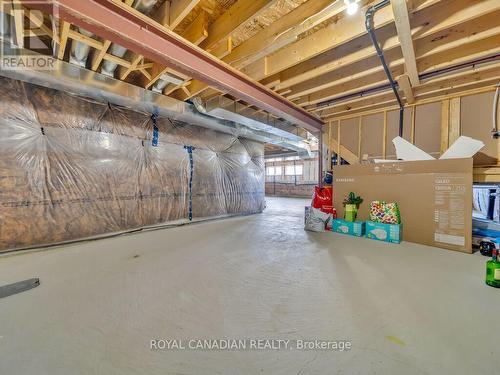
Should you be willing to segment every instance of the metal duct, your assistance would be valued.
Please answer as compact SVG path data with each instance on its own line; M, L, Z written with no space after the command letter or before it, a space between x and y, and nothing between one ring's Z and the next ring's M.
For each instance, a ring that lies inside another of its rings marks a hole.
M10 15L4 13L0 13L0 38L6 40L10 38Z
M144 14L148 14L152 9L158 0L135 0L133 6L135 9ZM105 60L103 64L101 69L101 73L110 77L114 77L114 75L117 65L115 62ZM110 47L110 54L121 58L127 53L127 49L123 47L113 43Z
M204 110L200 111L221 119L228 120L242 124L254 130L265 131L285 138L291 141L300 142L306 139L292 132L297 131L297 127L286 121L270 117L268 114L257 113L252 109L232 99L222 96L218 96L208 100L203 106L201 98L197 97L195 104L197 108L201 105Z
M72 41L70 54L69 61L73 64L83 67L87 67L86 66L87 59L90 51L90 47L88 44L78 41ZM94 37L94 34L85 30L81 28L78 28L78 31L82 34L88 37Z
M90 46L88 44L78 41L72 41L69 61L73 64L77 65L81 67L86 67L90 50ZM151 10L158 0L135 0L133 7L139 11L146 14ZM102 73L109 76L113 77L118 64L108 61L103 61ZM108 52L118 57L123 57L128 49L112 43ZM80 28L77 30L84 35L91 38L95 38L94 34L84 29Z
M201 113L191 104L142 88L60 60L54 59L54 70L0 70L0 76L18 80L94 99L100 102L106 102L136 110L149 113L157 112L161 116L229 134L261 142L275 144L296 151L301 155L309 154L309 146L306 142L300 141L296 142L269 132L253 130L246 126L231 121L221 120ZM28 52L22 49L12 48L9 43L4 43L4 51L10 55L22 55Z

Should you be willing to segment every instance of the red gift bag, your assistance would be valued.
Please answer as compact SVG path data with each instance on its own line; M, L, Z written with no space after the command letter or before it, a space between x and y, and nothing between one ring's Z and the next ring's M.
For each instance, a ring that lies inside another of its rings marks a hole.
M333 192L331 187L326 187L320 188L319 186L315 186L312 203L312 207L319 209L323 212L334 214L333 203Z

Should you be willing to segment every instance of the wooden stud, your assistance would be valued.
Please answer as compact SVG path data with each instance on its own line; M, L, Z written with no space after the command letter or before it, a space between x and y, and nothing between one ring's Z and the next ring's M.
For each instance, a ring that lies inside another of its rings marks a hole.
M94 51L94 53L91 60L91 68L93 71L97 71L104 57L108 51L111 45L111 41L106 40L103 44L102 48L99 50Z
M450 100L449 109L449 143L450 147L459 137L461 132L461 120L460 122L461 114L461 98L454 98Z
M447 99L442 101L441 110L441 119L440 142L440 150L441 154L447 150L449 146L449 142L450 122L449 124L450 116L450 101L451 100Z
M363 116L359 116L358 123L358 154L359 162L361 162L361 157L362 139L362 122Z
M70 30L70 23L61 20L60 29L61 29L60 36L60 42L58 52L58 59L62 60L64 58L65 50L67 43Z
M387 156L387 143L388 123L388 115L387 110L384 111L383 124L383 136L382 153L384 160Z
M412 106L411 119L411 125L410 142L413 144L415 144L415 137L416 113L416 105L414 105Z
M337 129L337 165L340 165L341 163L341 157L340 153L341 149L341 122L339 119Z

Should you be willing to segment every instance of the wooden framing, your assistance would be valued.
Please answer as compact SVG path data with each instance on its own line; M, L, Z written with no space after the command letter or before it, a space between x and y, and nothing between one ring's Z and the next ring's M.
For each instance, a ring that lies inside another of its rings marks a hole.
M406 0L391 0L392 10L393 10L396 28L405 63L406 72L412 86L416 86L420 84L414 48L409 17Z
M328 123L329 150L346 154L345 159L354 157L361 158L361 146L350 155L340 142L341 119L354 118L375 113L384 113L384 137L387 136L387 112L396 108L394 97L388 86L385 75L365 30L363 10L379 0L360 0L362 10L357 15L346 17L344 1L308 0L273 18L283 4L276 0L239 0L213 14L200 0L167 0L149 16L193 43L307 110L320 116ZM411 116L410 139L415 142L416 107L425 103L440 102L442 110L440 150L444 150L460 133L460 96L489 91L500 79L500 0L391 0L391 5L377 12L375 18L377 35ZM104 60L114 61L118 66L116 77L150 89L163 74L173 75L172 82L163 90L165 94L184 101L199 94L206 99L222 93L169 67L147 60L131 51L122 58L109 54L111 42L98 37L90 38L80 33L68 23L61 21L59 27L59 33L54 39L59 45L58 58L65 59L68 39L81 41L91 46L89 69L97 71ZM450 67L473 62L470 68L447 71ZM48 23L42 24L42 28L46 33L52 29ZM134 0L112 0L130 5ZM338 134L332 134L332 128L337 122ZM16 25L22 24L18 14ZM487 63L480 61L491 58Z

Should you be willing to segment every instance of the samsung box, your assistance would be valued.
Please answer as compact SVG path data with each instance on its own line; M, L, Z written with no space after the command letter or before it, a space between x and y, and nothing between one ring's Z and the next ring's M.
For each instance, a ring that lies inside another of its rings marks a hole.
M388 224L369 221L366 221L366 237L372 239L388 242L395 243L401 243L401 224Z
M333 187L337 198L338 215L342 217L345 211L340 201L351 191L361 196L364 200L359 209L357 217L361 220L369 220L370 202L378 200L398 203L404 227L404 239L407 241L459 251L472 253L472 200L473 162L471 157L466 159L428 160L422 161L388 162L375 164L335 166L333 169L334 177Z
M333 219L332 231L333 231L338 233L361 237L365 234L365 221L359 221L351 222L341 219Z

